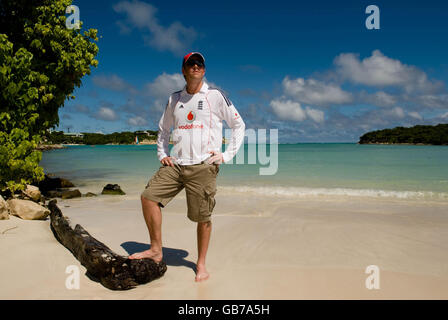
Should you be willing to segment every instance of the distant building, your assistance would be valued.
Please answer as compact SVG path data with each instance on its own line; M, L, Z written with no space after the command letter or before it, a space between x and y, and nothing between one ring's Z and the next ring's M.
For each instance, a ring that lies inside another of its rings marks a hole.
M135 131L135 134L145 134L149 137L154 136L156 135L150 134L148 131L144 130L146 131L139 130L141 131Z
M82 138L84 136L83 133L71 132L71 133L69 132L67 133L62 133L66 136L76 137L80 137Z

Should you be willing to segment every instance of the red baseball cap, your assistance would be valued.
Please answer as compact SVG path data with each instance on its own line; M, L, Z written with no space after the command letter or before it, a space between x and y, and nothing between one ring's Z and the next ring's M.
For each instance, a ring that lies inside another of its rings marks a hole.
M184 66L187 61L192 57L194 56L199 57L202 61L205 67L205 59L203 55L201 53L197 52L191 52L184 56L182 66Z

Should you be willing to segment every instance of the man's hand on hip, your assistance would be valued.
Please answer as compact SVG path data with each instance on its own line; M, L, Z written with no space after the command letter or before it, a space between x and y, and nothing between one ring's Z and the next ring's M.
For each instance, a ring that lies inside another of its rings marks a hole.
M212 155L207 161L209 164L213 164L214 163L219 164L223 163L223 157L221 152L217 151L210 151L212 152L208 152Z
M168 165L174 167L173 159L174 160L176 159L173 157L168 157L170 156L163 158L161 161L162 164L164 165Z

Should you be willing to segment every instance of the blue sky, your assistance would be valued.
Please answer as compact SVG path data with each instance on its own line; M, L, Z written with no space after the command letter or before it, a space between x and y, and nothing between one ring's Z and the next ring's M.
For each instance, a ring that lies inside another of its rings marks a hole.
M206 59L206 81L225 90L250 129L278 129L280 143L311 142L356 142L363 133L373 130L420 124L448 123L448 43L448 4L444 1L243 1L96 1L76 0L72 2L79 7L83 29L98 28L99 66L82 79L83 85L75 90L76 100L68 100L59 112L60 120L59 130L74 132L97 132L132 131L144 129L157 130L157 125L170 93L181 89L184 83L181 73L182 56L191 51L201 51ZM368 30L364 24L368 16L365 12L367 5L376 4L380 11L380 30Z

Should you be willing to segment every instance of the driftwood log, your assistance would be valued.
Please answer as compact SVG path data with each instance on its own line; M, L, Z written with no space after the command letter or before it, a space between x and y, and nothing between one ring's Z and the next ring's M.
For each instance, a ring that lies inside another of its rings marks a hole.
M127 290L133 288L139 284L147 283L164 275L167 269L167 265L163 262L157 263L153 260L148 258L142 259L130 259L118 255L105 245L90 235L82 226L77 224L73 230L68 221L56 204L56 200L51 200L48 205L51 220L50 225L53 232L57 240L73 253L73 254L87 270L87 274L98 281L107 288L114 290Z

